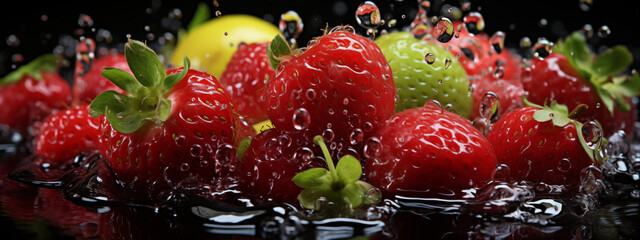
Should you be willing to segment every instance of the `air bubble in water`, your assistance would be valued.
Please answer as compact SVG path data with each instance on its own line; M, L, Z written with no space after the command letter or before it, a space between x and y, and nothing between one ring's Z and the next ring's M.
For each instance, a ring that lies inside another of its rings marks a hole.
M504 76L504 67L500 66L497 66L493 74L494 79L499 80L497 79L502 79Z
M454 27L452 22L447 18L442 17L438 20L434 27L434 31L433 32L435 37L438 41L442 43L446 43L450 41L453 38L454 34Z
M585 35L587 38L591 38L592 37L594 32L593 27L589 24L585 24L581 29L581 30Z
M378 27L381 23L380 11L376 4L371 1L365 1L364 3L360 4L356 11L355 17L357 22L361 27L369 29L373 29Z
M350 135L350 143L353 145L355 145L361 142L362 142L364 136L363 131L359 128L357 128L353 130Z
M80 65L80 68L76 68L76 70L80 70L80 72L75 72L80 76L82 76L90 71L92 67L92 64L95 58L95 52L96 44L94 40L90 38L85 38L81 38L76 47L76 65Z
M484 29L485 25L484 20L482 15L478 12L473 11L473 12L468 13L467 15L463 17L464 26L467 31L470 35L473 35L481 33Z
M521 38L519 42L519 47L522 48L528 48L532 46L532 42L530 38L525 36L526 37Z
M278 26L280 30L288 41L295 39L297 39L303 30L304 26L301 18L297 12L291 10L282 14L280 18Z
M445 63L444 68L447 69L451 66L451 64L452 60L448 58L446 60L445 58Z
M429 64L433 64L434 63L436 59L434 54L432 53L427 53L425 56L425 62Z
M217 10L215 13L216 18L217 17L220 17L222 15L221 11Z
M293 125L296 130L303 130L307 128L310 124L311 120L310 118L310 114L308 112L305 108L298 108L294 113L292 117L292 119Z

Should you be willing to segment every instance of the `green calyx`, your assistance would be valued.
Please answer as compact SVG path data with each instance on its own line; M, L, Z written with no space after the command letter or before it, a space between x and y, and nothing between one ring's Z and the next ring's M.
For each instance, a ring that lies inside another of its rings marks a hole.
M303 192L298 197L300 202L303 207L314 210L321 210L318 203L321 198L325 198L328 202L332 202L337 212L342 213L358 207L364 204L369 205L378 203L381 198L381 194L370 184L360 180L362 172L362 168L359 160L350 155L343 156L335 167L328 150L321 136L315 136L313 140L315 144L321 147L328 166L328 170L324 168L312 168L297 174L292 180L297 186L304 188Z
M569 111L566 105L559 104L555 101L548 105L542 106L529 102L524 95L522 98L525 105L540 109L533 113L533 119L539 122L546 122L551 120L554 126L563 127L570 123L574 124L579 141L584 150L593 162L596 160L596 150L599 146L592 147L588 144L582 130L584 124L576 120L575 120L578 115L588 107L584 104L579 105L569 113ZM594 145L598 143L593 141L597 139L590 139ZM601 130L600 124L596 122L596 123Z
M164 67L155 52L143 43L135 40L130 40L125 46L125 57L133 75L120 69L112 68L106 68L101 74L128 94L121 94L113 90L106 91L97 96L91 103L89 113L93 118L104 114L112 126L118 131L125 134L135 132L148 121L160 123L166 120L169 116L171 108L171 101L165 97L166 93L177 83L185 77L190 66L189 58L184 57L184 68L181 72L172 74L167 76Z
M626 47L622 45L615 46L607 50L594 58L593 54L587 46L585 35L579 32L575 32L563 40L559 40L555 45L554 51L562 54L567 57L571 64L576 68L583 78L587 80L594 86L602 101L612 115L615 106L624 111L629 111L631 107L625 98L632 97L640 95L640 77L637 72L630 76L622 74L633 61L632 55Z
M47 54L39 57L35 59L27 64L22 66L16 70L10 73L3 78L0 79L0 86L13 83L20 81L24 75L28 75L37 80L40 80L42 77L42 71L54 71L57 69L60 58L53 54Z
M266 49L271 68L276 70L281 61L290 58L292 53L292 49L282 35L278 33L272 40L269 44Z

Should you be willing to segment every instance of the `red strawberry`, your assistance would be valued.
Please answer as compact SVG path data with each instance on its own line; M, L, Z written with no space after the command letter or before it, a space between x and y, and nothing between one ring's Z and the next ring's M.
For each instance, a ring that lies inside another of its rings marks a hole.
M90 107L90 114L95 117L105 114L100 129L101 133L99 143L100 153L108 161L116 176L126 187L139 194L142 199L157 200L173 188L181 184L200 183L211 184L224 182L235 161L232 151L235 138L235 130L238 118L234 113L230 98L216 79L211 75L193 70L188 70L189 62L185 56L185 69L168 71L166 76L164 68L155 53L141 42L131 40L126 44L125 55L135 77L119 69L108 69L101 73L129 94L120 94L114 91L106 91L95 98Z
M490 180L496 161L495 155L488 141L465 119L460 116L444 110L433 102L427 102L424 107L402 111L391 117L365 146L365 153L368 158L365 167L368 181L373 185L381 188L386 197L397 195L416 197L460 198L465 194L461 190L481 187Z
M552 103L550 107L543 107L527 103L529 106L518 109L507 114L494 124L492 131L486 136L495 151L499 163L507 165L509 169L511 180L516 181L526 180L535 183L541 183L564 186L570 192L577 192L581 184L581 175L584 170L592 166L599 168L599 163L594 160L594 150L589 146L598 146L592 141L597 140L597 135L588 135L586 140L583 134L582 123L572 119L584 105L569 114L566 106ZM591 145L586 144L591 141Z
M496 117L498 118L507 113L523 106L522 97L524 91L522 85L519 81L511 81L503 79L496 79L491 75L485 75L480 78L472 81L471 82L473 89L472 98L473 96L473 111L471 112L470 119L474 119L480 116L481 106L483 103L483 97L489 92L495 93L498 98L498 111Z
M59 74L55 72L56 68L57 57L53 55L45 55L36 59L30 63L21 67L15 71L0 79L0 106L0 123L19 130L24 134L28 133L28 128L32 122L43 119L53 111L59 109L63 109L69 105L70 101L70 88L68 83Z
M239 173L239 189L244 193L264 199L269 198L294 204L298 202L298 196L303 189L294 184L291 180L296 174L312 167L323 167L325 164L314 157L314 147L312 143L307 141L302 137L292 132L275 129L269 129L257 135L252 139L248 148L240 160L238 171Z
M121 69L129 73L131 73L125 57L123 54L110 54L97 59L93 62L89 62L89 67L76 62L76 66L74 82L72 89L74 103L79 104L89 103L97 96L101 93L108 90L118 90L118 87L100 74L106 68L116 68ZM90 68L85 70L85 67Z
M271 68L266 51L266 49L269 43L255 43L251 44L241 44L236 51L219 80L229 93L234 101L236 109L238 114L245 116L253 123L257 123L268 119L266 112L266 108L262 104L258 102L262 90L268 81L274 77L275 71Z
M93 118L88 114L89 104L83 104L67 110L61 111L49 116L42 124L35 145L35 154L39 156L46 162L53 164L61 163L74 158L79 154L88 151L97 151L97 147L100 123L99 119Z
M453 22L458 37L454 37L447 43L439 43L449 50L455 56L459 56L458 60L466 70L468 76L473 79L487 75L499 74L504 79L518 81L522 70L520 66L520 57L503 48L503 44L497 43L496 47L492 46L492 41L502 41L498 35L492 39L486 33L481 33L473 35L468 32L466 28L462 27L462 22L456 22Z
M308 130L307 140L311 141L310 136L323 135L327 141L334 142L340 154L349 151L350 146L361 145L361 140L365 139L389 117L394 113L396 92L391 70L378 46L372 41L351 32L352 27L337 27L329 33L314 40L304 52L294 51L292 55L285 40L278 34L267 49L273 54L269 56L273 67L277 66L276 77L268 83L263 95L269 117L276 128L289 131Z
M631 64L632 58L625 46L616 46L595 58L586 45L584 36L579 31L555 45L554 52L543 59L534 59L528 69L523 73L522 82L528 98L531 102L538 104L554 101L566 105L570 110L581 104L586 104L588 108L576 120L583 121L596 120L602 124L605 138L606 137L621 129L628 133L632 132L636 118L636 108L629 98L640 94L640 76L635 73L632 77L624 76L616 76Z

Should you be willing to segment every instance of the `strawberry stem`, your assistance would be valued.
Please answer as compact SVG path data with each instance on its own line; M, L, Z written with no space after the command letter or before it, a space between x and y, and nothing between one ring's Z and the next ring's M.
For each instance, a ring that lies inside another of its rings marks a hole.
M338 178L335 167L330 154L322 136L318 135L317 135L313 138L313 142L321 148L329 169L329 173L330 171L334 179L338 179Z
M588 109L588 106L585 104L580 104L574 108L568 115L569 118L572 119L576 119L581 113L587 109Z

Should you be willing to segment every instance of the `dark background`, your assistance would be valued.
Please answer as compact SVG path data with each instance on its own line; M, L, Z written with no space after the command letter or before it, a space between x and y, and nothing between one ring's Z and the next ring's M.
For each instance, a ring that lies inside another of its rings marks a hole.
M19 66L39 55L53 52L55 47L62 42L62 47L58 47L57 51L66 51L68 56L73 56L73 44L78 37L82 35L93 37L102 29L108 30L114 39L107 46L119 48L117 43L123 42L129 33L133 39L148 40L148 33L154 34L151 44L161 42L168 31L175 37L178 28L187 26L199 2L206 2L214 11L219 10L222 14L247 13L277 23L280 14L288 10L296 10L302 18L305 28L298 42L305 43L311 38L322 34L321 30L327 22L329 26L344 24L355 25L359 33L364 31L355 22L355 10L362 1L341 0L335 1L299 1L287 0L283 1L265 0L256 1L218 0L219 6L214 8L214 1L170 1L152 0L140 1L132 0L88 1L22 1L14 2L11 7L2 7L0 14L2 26L0 34L0 76L6 75L13 65ZM634 54L633 68L640 68L640 43L637 37L637 26L640 22L636 19L640 14L640 1L615 1L593 0L587 12L580 7L584 0L540 0L536 1L471 1L471 10L480 10L485 19L487 33L491 34L499 30L506 32L506 46L517 47L520 39L525 36L529 37L534 43L539 36L553 41L587 24L591 25L595 31L605 24L612 30L608 37L600 38L595 34L591 41L596 50L617 44L627 45ZM417 0L375 0L382 13L383 19L397 19L396 29L408 25L415 15L417 7ZM460 7L462 0L433 0L430 16L436 15L442 3ZM86 14L94 21L91 27L81 27L78 23L79 14ZM19 45L10 45L9 35L15 35L20 41ZM540 24L542 19L546 19L547 25ZM145 31L145 26L149 26L150 31Z

